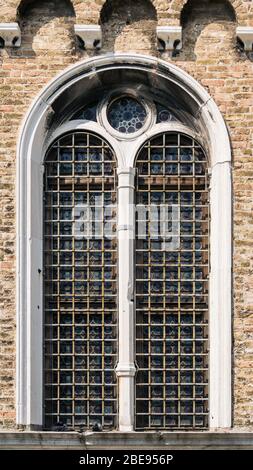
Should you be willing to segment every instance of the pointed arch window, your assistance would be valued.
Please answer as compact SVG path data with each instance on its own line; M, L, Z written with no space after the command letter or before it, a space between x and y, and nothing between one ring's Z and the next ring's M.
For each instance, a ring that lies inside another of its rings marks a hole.
M207 162L204 152L196 139L179 132L165 132L155 136L143 145L136 158L135 199L136 230L133 250L130 254L135 261L134 280L135 324L129 324L129 328L135 328L135 347L132 341L130 356L136 351L132 365L135 377L135 429L204 428L208 426L208 264L209 226ZM118 361L118 342L117 338L118 310L117 272L118 260L115 211L114 218L107 223L107 237L104 231L107 206L117 203L116 156L105 140L91 133L80 131L69 133L55 141L48 151L45 161L44 190L44 314L45 368L44 372L45 408L45 427L50 429L62 423L67 428L84 428L111 429L117 427L117 405L118 395L116 369ZM116 102L112 125L124 134L138 133L139 127L130 132L118 126L118 122L137 124L139 114L146 119L145 107L133 98L124 97L113 101L108 112L110 120ZM125 393L121 385L120 394Z
M117 360L117 251L116 220L110 219L110 237L105 237L103 231L103 222L107 208L116 203L116 159L110 146L100 137L88 132L71 132L57 140L50 148L45 159L44 190L44 348L45 352L44 375L44 384L45 428L50 429L63 426L69 429L84 428L106 429L117 427L117 381L115 371Z
M209 220L207 159L201 147L195 139L181 133L169 133L164 132L146 142L138 154L136 162L137 173L136 182L136 242L135 269L136 301L136 358L138 369L136 380L136 429L175 428L206 428L208 424L208 288L209 265L208 261L209 233Z
M129 431L223 428L231 426L231 190L230 147L226 128L217 107L203 89L189 76L174 66L149 58L116 54L112 63L109 57L91 59L86 66L76 65L48 87L29 114L21 136L19 157L18 240L18 336L17 423L34 429Z

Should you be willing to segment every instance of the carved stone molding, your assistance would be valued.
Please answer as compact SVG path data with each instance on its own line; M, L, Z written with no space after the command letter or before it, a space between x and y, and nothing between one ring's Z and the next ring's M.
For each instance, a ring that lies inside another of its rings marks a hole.
M96 49L100 49L102 44L102 34L101 27L98 25L82 25L78 24L74 26L75 32L81 47L87 50Z
M8 47L20 47L21 43L21 32L18 23L0 23L0 46L1 48Z
M253 41L253 27L242 26L238 26L240 27L237 27L236 32L238 38L244 46L244 50L248 52L251 51L252 51Z
M182 27L180 26L158 26L157 29L158 49L162 51L171 51L180 50L182 47Z

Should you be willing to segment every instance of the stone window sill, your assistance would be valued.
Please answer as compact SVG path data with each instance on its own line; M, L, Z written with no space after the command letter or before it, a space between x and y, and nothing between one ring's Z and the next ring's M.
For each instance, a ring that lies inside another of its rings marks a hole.
M253 450L253 432L229 430L220 431L186 432L131 432L125 433L116 431L108 432L86 432L82 433L72 432L60 432L26 431L0 432L0 450L6 449L10 450L21 449L29 450L50 449L59 450L63 449L72 450L114 450L118 449L122 450L127 449L132 451L137 450L198 450Z

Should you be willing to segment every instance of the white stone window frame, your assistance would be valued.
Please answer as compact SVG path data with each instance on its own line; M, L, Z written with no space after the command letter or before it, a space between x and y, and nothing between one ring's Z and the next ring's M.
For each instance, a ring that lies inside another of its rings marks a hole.
M186 92L195 101L205 126L208 141L211 179L210 200L211 221L210 242L211 259L209 295L209 332L210 344L209 367L209 407L210 411L209 422L210 429L226 429L231 427L232 418L231 359L232 286L231 277L232 255L232 210L231 151L229 135L221 114L211 97L207 93L195 80L177 67L155 58L133 54L116 54L112 57L104 56L73 65L53 80L34 102L24 121L20 134L17 151L17 362L16 388L17 426L33 429L41 429L43 422L43 293L42 285L43 253L43 158L50 143L46 138L48 116L52 111L54 100L76 80L85 74L90 77L97 74L101 68L113 68L115 64L129 68L129 64L142 69L151 67L159 73L159 66L165 78ZM72 121L58 128L52 138L54 139L64 132L79 129L96 132L112 146L118 158L118 198L119 210L118 221L119 241L119 279L123 279L120 274L124 264L124 275L125 281L119 282L119 310L129 314L119 315L119 345L123 343L126 347L120 347L117 371L119 378L120 396L119 419L119 431L133 431L134 394L133 389L135 371L133 342L135 337L128 335L128 345L124 344L123 333L127 329L133 332L133 303L129 301L133 287L133 243L130 232L133 228L120 209L122 200L131 202L134 192L134 158L143 143L157 133L172 130L189 134L198 139L191 130L175 122L155 125L135 140L119 142L97 124L80 121ZM120 232L124 233L121 246L121 236ZM126 243L130 244L126 251Z

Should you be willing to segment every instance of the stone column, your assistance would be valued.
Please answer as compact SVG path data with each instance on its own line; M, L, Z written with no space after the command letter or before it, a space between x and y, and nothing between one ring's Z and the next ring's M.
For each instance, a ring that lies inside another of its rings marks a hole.
M135 366L134 345L135 341L134 328L135 324L134 317L134 247L135 225L134 196L134 168L118 168L118 252L119 280L118 291L119 299L118 303L119 313L119 361L116 370L119 382L119 431L133 431L134 427L134 384L136 368Z

